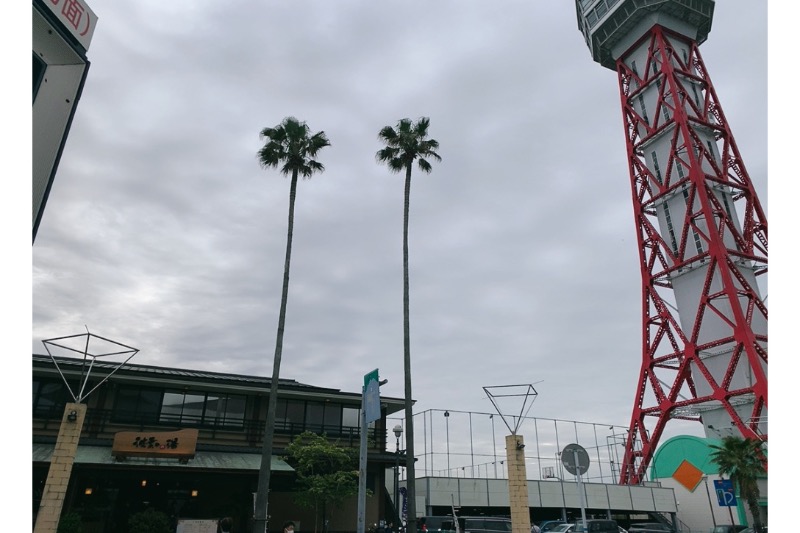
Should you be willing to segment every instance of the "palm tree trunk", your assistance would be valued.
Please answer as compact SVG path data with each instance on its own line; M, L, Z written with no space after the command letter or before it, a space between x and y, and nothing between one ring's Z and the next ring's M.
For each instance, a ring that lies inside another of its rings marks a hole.
M753 519L753 523L752 525L756 533L761 533L762 527L760 512L760 508L758 504L758 498L752 493L748 491L748 493L745 498Z
M288 292L293 229L294 212L298 174L298 170L293 170L290 190L287 240L282 293L272 375L265 431L256 500L255 518L253 528L253 533L263 533L267 532L268 508L268 500L271 472L271 461L273 445L277 398L285 320Z
M407 506L407 533L416 533L415 484L415 469L412 390L411 377L409 288L408 245L409 211L411 179L411 163L407 163L406 168L404 214L403 253L404 287L404 371L405 393L406 443Z

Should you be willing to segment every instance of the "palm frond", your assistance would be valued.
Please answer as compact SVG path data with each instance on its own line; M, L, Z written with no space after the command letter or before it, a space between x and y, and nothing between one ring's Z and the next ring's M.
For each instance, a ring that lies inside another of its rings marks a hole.
M422 117L415 122L408 118L403 118L396 123L396 127L386 126L380 130L378 137L386 146L376 153L376 160L380 163L386 163L391 172L398 172L412 165L416 159L419 168L426 173L430 173L432 169L429 159L441 161L441 157L435 151L440 146L437 140L427 138L430 121L429 117Z
M289 175L296 171L305 178L309 178L313 174L324 170L323 165L313 159L321 149L331 144L323 130L310 136L310 129L306 123L290 116L285 118L278 126L263 128L260 133L260 138L267 141L257 153L258 161L263 168L277 168L280 164L280 172L285 175Z

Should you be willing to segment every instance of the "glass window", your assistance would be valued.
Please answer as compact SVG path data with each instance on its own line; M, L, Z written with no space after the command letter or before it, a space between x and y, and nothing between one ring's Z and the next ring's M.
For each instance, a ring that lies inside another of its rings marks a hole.
M319 402L308 402L306 410L306 428L310 430L310 431L319 432L323 429L322 427L324 420L324 404Z
M33 81L32 85L33 89L33 102L35 102L37 94L44 76L47 66L47 65L40 57L33 53Z
M656 151L652 151L651 155L656 178L659 184L663 184L663 181L657 157Z
M642 94L640 93L638 97L639 102L642 114L642 117L647 124L649 124L649 119L648 117L644 99Z
M153 390L132 388L120 388L117 392L113 415L114 421L154 421L158 419L161 403L161 392L157 390Z
M232 426L241 426L244 419L245 398L242 396L215 396L209 395L206 399L203 420L205 424ZM282 405L280 402L276 406L276 422L282 424L285 419L277 414L277 410L282 406L285 414L285 401Z
M204 420L203 416L206 398L204 394L198 394L186 394L184 398L182 417L182 422L195 424L202 423ZM212 418L209 423L214 421Z
M241 427L243 424L245 416L246 398L243 396L231 395L227 397L227 402L225 408L225 417L224 421L226 426L236 426Z
M35 413L46 414L62 411L67 401L68 395L67 391L63 382L53 381L35 381L33 384L33 408Z
M341 427L342 415L342 409L341 405L329 403L325 405L324 420L325 430L339 432Z
M671 246L673 253L678 254L678 246L671 216L668 203L664 203L665 220L667 224L669 236L670 236Z
M355 428L360 428L360 409L356 408L348 407L342 407L342 427Z
M303 428L305 417L305 407L304 402L296 401L288 401L286 411L287 422L291 425L286 429L299 429Z
M184 395L181 393L166 392L164 396L161 408L160 420L164 422L171 422L180 423L183 406Z

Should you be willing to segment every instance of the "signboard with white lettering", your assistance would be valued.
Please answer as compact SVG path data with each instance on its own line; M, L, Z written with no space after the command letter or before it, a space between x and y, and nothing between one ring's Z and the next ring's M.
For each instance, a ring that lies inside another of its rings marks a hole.
M176 533L217 533L218 529L217 520L182 519L178 521Z
M174 457L180 459L190 459L194 457L196 452L196 447L199 431L195 429L185 429L176 431L165 432L137 431L133 432L129 431L116 433L112 445L112 455L119 458L130 457Z
M97 21L97 17L84 0L43 0L43 2L58 19L84 48L84 50L88 50Z

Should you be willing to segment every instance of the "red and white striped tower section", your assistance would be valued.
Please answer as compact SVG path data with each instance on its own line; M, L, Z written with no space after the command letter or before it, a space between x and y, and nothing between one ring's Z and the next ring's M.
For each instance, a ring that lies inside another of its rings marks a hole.
M576 0L578 23L594 60L618 74L642 282L642 359L620 478L620 484L641 484L666 424L672 419L700 420L709 439L735 434L767 440L767 310L756 280L767 272L767 221L698 48L710 31L715 3L711 0Z

